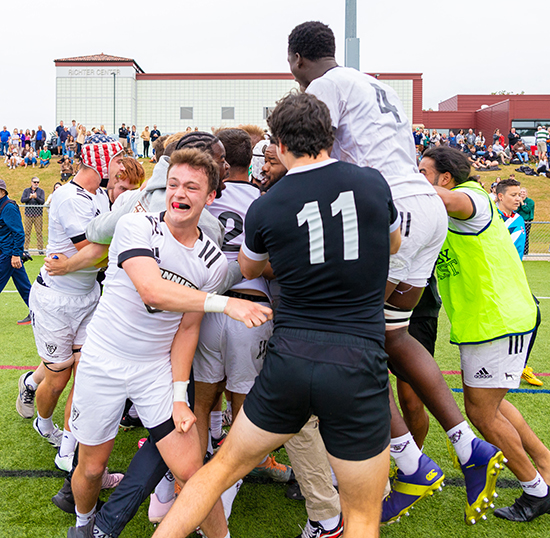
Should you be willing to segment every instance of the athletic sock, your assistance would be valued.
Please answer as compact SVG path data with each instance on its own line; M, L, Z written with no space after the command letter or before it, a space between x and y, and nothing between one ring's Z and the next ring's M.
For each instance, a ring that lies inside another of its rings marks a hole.
M71 431L64 428L62 441L59 450L59 456L64 457L74 453L77 441Z
M230 401L226 401L226 408L231 415L232 413L232 402Z
M223 538L230 538L230 532L229 529L225 537Z
M472 453L472 442L476 437L473 431L467 422L463 421L446 432L454 448L458 458L463 466L469 461Z
M222 436L222 411L212 411L210 415L210 421L212 436L215 439L220 439Z
M232 507L233 503L241 486L243 482L241 478L240 480L221 494L221 499L226 519L227 521L231 515Z
M33 377L33 373L30 373L25 379L24 381L25 385L35 391L38 387L38 383L35 382Z
M132 418L138 418L138 413L136 408L135 405L132 404L128 411L128 415Z
M332 481L333 487L338 487L338 481L334 472L333 468L330 465Z
M95 507L89 512L84 514L80 513L75 507L76 519L76 527L81 527L86 525L90 520L95 512Z
M212 442L212 437L210 429L209 429L208 433L208 437L207 452L208 453L212 455L214 454L214 452Z
M52 417L46 418L41 417L39 413L37 413L37 424L40 431L43 435L48 435L52 433L54 429L53 420L52 422Z
M269 454L267 455L263 458L261 462L259 462L257 466L261 466L262 465L268 460Z
M533 480L526 482L520 482L522 488L525 493L537 497L545 497L548 493L548 486L538 471L536 476Z
M165 504L171 501L175 496L175 480L171 472L169 470L158 484L155 489L155 493L158 499L161 503Z
M323 520L319 520L319 522L326 531L334 530L338 525L339 523L340 518L340 514L337 515L331 518Z
M422 455L410 432L397 438L392 438L390 442L390 454L394 459L401 472L406 475L413 475L418 469L419 465L419 461Z

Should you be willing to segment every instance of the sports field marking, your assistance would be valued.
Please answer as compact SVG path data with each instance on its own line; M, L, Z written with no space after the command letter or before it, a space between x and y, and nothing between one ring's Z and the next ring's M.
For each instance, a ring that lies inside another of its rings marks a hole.
M461 373L461 371L442 371L440 372L444 375L460 375ZM550 376L550 373L536 373L533 375L540 376Z
M6 369L25 370L36 370L37 368L37 366L25 366L7 365L0 365L0 369Z

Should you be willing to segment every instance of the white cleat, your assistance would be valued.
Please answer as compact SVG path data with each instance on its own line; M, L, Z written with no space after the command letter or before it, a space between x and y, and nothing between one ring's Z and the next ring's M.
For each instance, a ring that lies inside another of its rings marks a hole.
M57 425L54 425L53 431L49 434L45 434L40 431L38 424L38 417L33 422L33 427L41 437L47 440L50 444L56 448L60 448L63 436L63 431L59 429Z

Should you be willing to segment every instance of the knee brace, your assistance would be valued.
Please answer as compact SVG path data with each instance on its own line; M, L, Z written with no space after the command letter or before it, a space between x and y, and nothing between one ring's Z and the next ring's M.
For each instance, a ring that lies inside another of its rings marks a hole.
M404 310L393 306L385 302L384 307L384 312L386 327L386 331L397 330L395 329L405 328L409 326L411 316L413 311L411 310Z

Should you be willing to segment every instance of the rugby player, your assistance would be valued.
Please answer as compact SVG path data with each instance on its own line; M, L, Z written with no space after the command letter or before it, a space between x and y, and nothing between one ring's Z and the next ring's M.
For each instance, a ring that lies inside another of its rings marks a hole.
M245 221L245 242L238 257L244 277L254 278L262 274L269 259L281 286L281 301L263 367L217 456L188 482L155 534L156 538L187 536L210 510L220 493L255 467L265 455L300 431L313 412L319 417L321 434L339 483L345 529L344 536L378 536L381 502L389 466L389 426L388 381L384 349L383 298L390 251L399 247L399 217L392 202L389 188L377 171L337 162L327 154L334 141L328 109L314 95L288 95L277 106L267 122L278 141L282 162L289 171L279 183L251 205ZM372 186L368 193L361 186L366 180ZM358 282L356 276L359 272L367 277Z
M514 179L507 179L498 183L496 187L497 204L498 210L509 231L512 240L521 259L523 259L526 238L525 223L523 217L516 212L521 202L520 189L521 183Z
M470 179L470 163L463 153L449 147L438 147L426 151L420 164L420 170L435 187L448 212L448 233L437 262L436 269L443 304L451 322L451 343L458 345L460 350L465 406L469 418L487 440L500 447L508 460L507 465L521 483L523 493L512 506L495 510L495 516L513 521L529 521L545 513L550 513L550 452L535 435L516 408L504 399L508 389L518 388L525 361L532 346L533 333L538 323L538 308L531 293L522 264L511 241L507 230L485 190L474 180Z
M402 220L402 242L400 250L391 256L385 296L386 346L390 370L409 384L443 427L456 451L465 475L467 495L465 522L473 523L487 511L490 505L483 500L491 498L494 491L493 473L498 459L498 449L477 438L461 413L434 359L421 344L408 333L407 328L412 313L428 281L446 234L446 211L433 188L418 170L412 130L403 107L395 91L375 78L353 69L337 66L334 35L329 27L319 22L306 22L293 29L288 40L288 60L292 74L303 89L324 101L330 111L335 140L331 153L333 158L379 170L391 188L393 198ZM399 412L392 394L392 429L391 453L399 468L392 493L384 500L382 522L398 519L411 505L440 487L444 477L440 468L418 448Z
M30 306L34 334L38 353L44 365L45 377L36 390L36 402L38 415L33 424L38 434L59 450L56 456L56 465L65 470L70 469L76 442L68 424L72 392L69 396L65 412L65 427L63 433L53 424L52 415L58 400L79 360L81 348L86 338L86 328L91 319L100 296L99 285L96 280L98 269L92 266L63 276L52 276L42 267L30 293ZM97 215L109 210L109 199L106 193L100 186L102 179L114 177L125 169L122 164L122 148L119 143L103 135L96 135L88 138L82 149L82 166L73 180L56 191L50 209L47 254L61 253L70 258L88 244L85 235L86 226Z
M106 286L91 325L76 379L70 424L79 443L79 461L71 481L76 504L77 526L69 529L68 537L94 536L94 513L102 475L112 448L127 396L133 401L158 450L178 481L184 482L201 466L200 446L194 416L187 404L187 390L193 356L197 342L203 312L224 312L251 327L262 325L272 313L270 309L257 304L227 297L219 297L212 293L225 278L227 263L220 250L197 226L203 208L214 200L219 179L219 169L210 156L198 150L175 151L171 157L166 190L166 211L157 214L143 213L126 215L118 222L110 250ZM201 524L209 537L220 538L229 536L221 501Z

